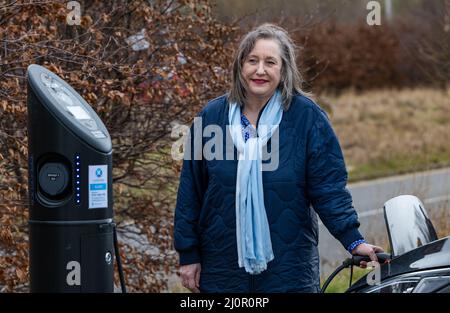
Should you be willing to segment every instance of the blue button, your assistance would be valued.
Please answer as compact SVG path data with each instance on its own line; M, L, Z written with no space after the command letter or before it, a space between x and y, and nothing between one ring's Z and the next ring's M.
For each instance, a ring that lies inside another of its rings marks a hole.
M106 183L100 183L98 184L90 184L90 190L106 190Z

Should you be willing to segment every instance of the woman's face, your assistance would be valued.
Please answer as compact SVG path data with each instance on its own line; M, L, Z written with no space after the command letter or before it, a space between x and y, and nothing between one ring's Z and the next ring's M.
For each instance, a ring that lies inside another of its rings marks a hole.
M275 40L269 39L260 39L256 41L253 49L244 61L242 68L242 76L245 82L245 86L248 98L254 97L267 99L271 97L280 83L282 62L280 55L280 49L279 45Z

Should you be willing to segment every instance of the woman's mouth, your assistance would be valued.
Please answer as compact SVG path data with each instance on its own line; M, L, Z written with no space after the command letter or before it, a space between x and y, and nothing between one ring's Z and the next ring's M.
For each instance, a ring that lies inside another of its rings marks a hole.
M252 79L251 81L256 84L259 85L260 85L264 84L268 82L267 80L259 79Z

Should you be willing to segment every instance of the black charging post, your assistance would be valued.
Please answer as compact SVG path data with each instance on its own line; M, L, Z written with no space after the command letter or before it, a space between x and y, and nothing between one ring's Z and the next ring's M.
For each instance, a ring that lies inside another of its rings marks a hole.
M27 72L28 80L28 102L29 196L30 292L114 292L114 251L118 256L118 250L114 249L115 225L113 221L112 146L110 135L100 118L84 99L68 84L52 72L39 65L30 65Z

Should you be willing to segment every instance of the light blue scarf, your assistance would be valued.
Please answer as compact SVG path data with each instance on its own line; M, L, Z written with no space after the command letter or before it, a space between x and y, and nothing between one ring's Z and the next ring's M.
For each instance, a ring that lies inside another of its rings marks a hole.
M258 138L249 138L245 143L241 129L241 107L236 103L231 103L229 109L229 120L231 136L239 156L237 173L236 194L236 231L239 267L244 267L249 274L258 274L267 269L267 263L274 259L268 221L264 203L262 175L262 149L266 144L281 122L283 112L281 100L281 93L277 90L268 102L261 115L257 127Z

